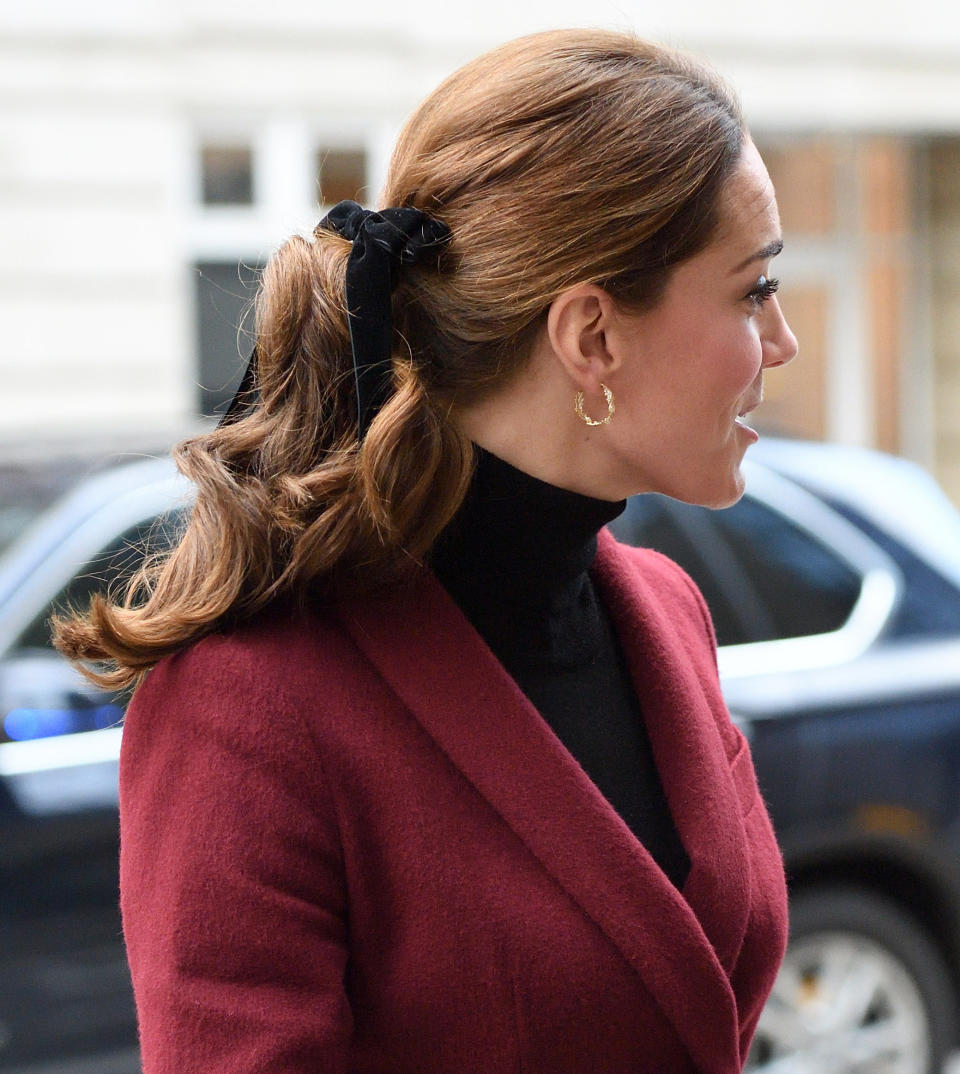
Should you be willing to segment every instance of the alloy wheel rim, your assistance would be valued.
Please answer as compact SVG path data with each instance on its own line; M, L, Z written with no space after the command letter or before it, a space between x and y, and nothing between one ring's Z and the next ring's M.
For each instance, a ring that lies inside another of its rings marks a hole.
M844 932L820 932L792 942L758 1026L747 1070L752 1074L927 1074L930 1058L930 1031L922 994L901 961L880 944L868 938Z

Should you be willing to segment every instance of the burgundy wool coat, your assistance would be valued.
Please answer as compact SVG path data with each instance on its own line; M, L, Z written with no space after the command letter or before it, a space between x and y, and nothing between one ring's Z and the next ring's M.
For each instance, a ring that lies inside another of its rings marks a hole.
M782 864L744 740L729 720L718 685L712 629L701 597L685 574L656 553L626 548L603 532L592 576L613 620L633 677L670 807L692 866L681 893L672 885L428 572L395 592L302 613L278 606L232 633L211 635L154 668L127 713L121 758L122 911L140 1023L143 1074L737 1074L785 947L786 913Z

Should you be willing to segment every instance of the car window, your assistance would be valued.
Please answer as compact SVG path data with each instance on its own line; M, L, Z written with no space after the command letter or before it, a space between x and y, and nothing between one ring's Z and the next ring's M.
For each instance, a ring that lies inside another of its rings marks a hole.
M734 507L716 513L714 520L718 530L735 552L759 602L769 613L771 628L767 635L748 640L766 640L824 633L840 629L848 618L860 594L861 576L848 562L808 531L783 515L752 498L746 498Z
M655 496L632 497L623 516L611 527L620 540L661 550L686 570L701 589L713 616L719 644L726 645L790 638L838 630L847 620L860 593L861 576L829 547L797 523L749 495L732 507L716 512Z
M55 611L65 611L69 609L85 610L95 592L108 592L120 597L125 585L142 563L145 555L162 552L170 548L182 526L183 511L174 511L134 525L118 536L87 563L20 635L15 648L51 648L50 619Z

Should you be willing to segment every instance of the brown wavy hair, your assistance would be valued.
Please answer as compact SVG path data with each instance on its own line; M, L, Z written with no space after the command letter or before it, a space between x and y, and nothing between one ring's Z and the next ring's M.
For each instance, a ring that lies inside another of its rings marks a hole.
M673 267L706 246L715 232L719 194L740 157L745 132L737 102L714 73L686 55L618 32L567 30L536 34L510 42L457 70L426 99L400 132L381 203L420 208L448 225L453 235L438 267L406 266L394 296L394 393L358 444L352 367L344 297L345 267L351 244L328 230L288 240L265 267L254 311L260 400L242 419L181 443L173 451L178 468L197 486L196 504L179 544L163 558L147 563L118 602L95 596L87 613L55 621L55 644L71 659L99 664L85 673L104 686L134 685L159 659L214 629L250 616L280 594L305 594L320 585L356 587L382 584L423 559L462 501L473 471L473 447L450 418L460 400L472 400L502 384L527 360L553 299L574 283L595 282L632 309L655 305Z

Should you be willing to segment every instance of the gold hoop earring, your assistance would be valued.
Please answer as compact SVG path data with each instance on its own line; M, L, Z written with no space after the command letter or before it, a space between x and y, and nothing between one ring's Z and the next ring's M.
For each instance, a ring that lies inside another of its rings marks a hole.
M610 424L615 412L613 392L601 382L600 386L606 401L608 410L606 416L600 420L594 420L584 412L584 393L581 391L576 394L575 401L575 414L589 426L601 426Z

